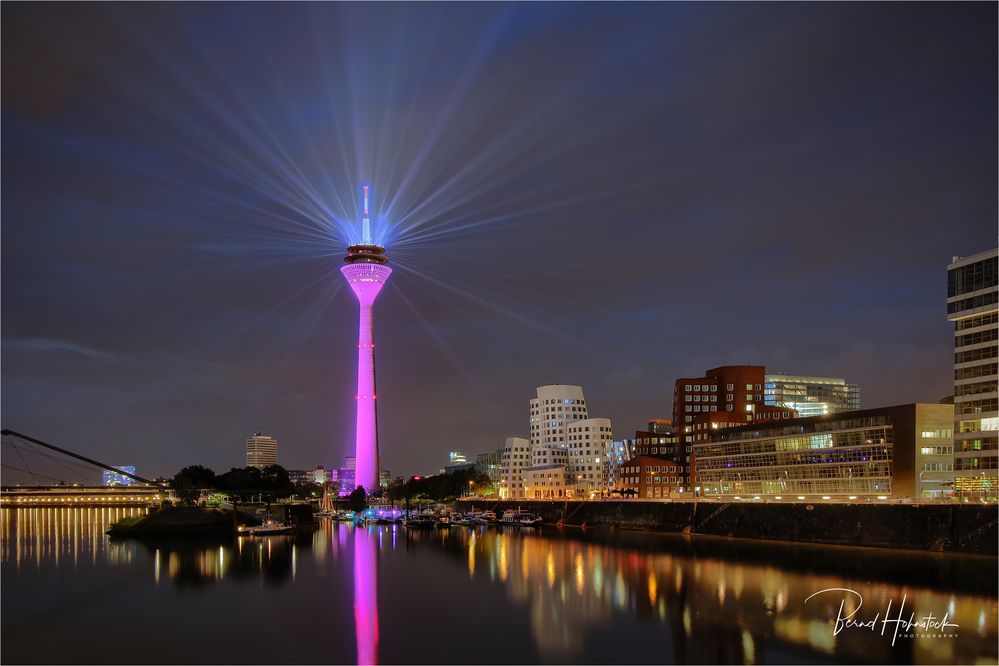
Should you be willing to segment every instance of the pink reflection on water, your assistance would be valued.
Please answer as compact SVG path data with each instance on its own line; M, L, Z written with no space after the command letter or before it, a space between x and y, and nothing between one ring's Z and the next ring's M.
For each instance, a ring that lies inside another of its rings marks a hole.
M362 665L376 665L379 637L377 599L377 546L374 535L364 528L354 529L354 608L357 649L357 664Z

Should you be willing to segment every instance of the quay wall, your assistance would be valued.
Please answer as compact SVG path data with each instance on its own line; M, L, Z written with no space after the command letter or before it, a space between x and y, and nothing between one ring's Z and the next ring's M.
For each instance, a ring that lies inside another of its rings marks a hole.
M632 500L572 501L466 501L458 501L458 510L490 508L500 515L503 510L520 508L540 515L546 524L622 529L648 530L669 533L689 533L727 537L780 540L784 541L936 551L953 551L997 556L999 549L999 509L994 505L897 504L785 503L664 502Z

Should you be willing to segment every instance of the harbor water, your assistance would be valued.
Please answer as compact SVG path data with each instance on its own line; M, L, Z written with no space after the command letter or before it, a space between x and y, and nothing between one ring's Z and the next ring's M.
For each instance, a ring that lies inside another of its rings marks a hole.
M316 529L283 536L161 541L112 540L104 534L112 521L144 510L136 508L26 508L2 510L2 628L0 658L4 663L778 663L997 663L997 559L989 557L591 530L507 527L408 528L400 525L357 526L323 520Z

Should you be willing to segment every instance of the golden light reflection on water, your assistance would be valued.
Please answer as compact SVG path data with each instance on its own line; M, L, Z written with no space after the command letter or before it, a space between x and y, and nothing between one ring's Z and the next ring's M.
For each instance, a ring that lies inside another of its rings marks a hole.
M630 547L624 538L601 543L542 532L506 529L409 531L399 526L364 528L381 561L391 557L410 566L410 547L452 558L466 585L494 585L504 589L511 611L530 620L531 639L543 660L581 661L591 632L616 622L642 623L663 651L661 662L768 663L771 651L795 649L832 662L996 663L999 614L993 589L976 594L959 593L934 580L959 565L951 555L875 555L859 550L823 551L826 558L882 558L882 570L908 566L914 558L924 558L934 576L855 575L851 578L824 573L836 568L782 565L777 551L746 557L708 545L697 550L681 539L668 548ZM115 519L144 512L144 508L4 509L0 528L2 562L16 571L86 567L89 560L112 566L145 566L152 585L220 585L248 581L301 585L317 567L354 567L354 527L327 523L313 533L299 537L239 538L204 546L140 545L136 542L109 542L104 532ZM858 610L855 596L831 596L805 604L804 599L820 589L849 587L864 597L859 613L874 614L905 597L907 613L949 615L961 628L958 639L906 638L893 652L889 639L877 633L848 630L835 637L831 628L841 601L846 614ZM378 588L387 603L396 590ZM389 628L382 627L382 638L391 639ZM395 549L397 537L407 547Z
M676 654L663 657L668 661L726 661L764 664L770 646L793 645L837 661L889 661L900 652L891 648L890 635L848 632L833 636L833 624L840 597L806 605L803 600L817 590L846 586L863 595L863 612L875 613L894 598L895 608L905 595L907 614L948 613L964 632L958 639L910 638L902 650L917 663L995 661L997 604L995 596L957 594L920 585L845 579L831 575L721 559L629 550L617 545L604 546L570 539L550 538L527 532L486 530L463 543L463 548L474 547L479 567L497 558L501 584L508 589L512 600L526 605L525 611L531 619L533 637L544 658L571 659L581 656L589 630L605 623L615 614L626 613L663 624L686 636ZM858 609L856 600L846 598L845 612Z
M19 573L25 565L40 571L44 564L57 569L67 565L78 566L81 555L89 555L92 562L96 562L99 553L103 554L107 530L112 523L122 518L143 515L149 510L143 507L38 507L34 508L5 508L0 511L0 561L13 564ZM112 560L127 563L131 561L131 553L118 551L108 555Z

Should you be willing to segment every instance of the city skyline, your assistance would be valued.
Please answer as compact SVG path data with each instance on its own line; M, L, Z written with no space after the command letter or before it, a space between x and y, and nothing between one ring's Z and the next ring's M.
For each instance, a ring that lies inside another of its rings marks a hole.
M673 381L725 364L761 364L769 371L845 378L861 387L863 408L937 400L953 392L953 332L944 312L948 263L995 247L995 6L737 6L673 5L598 8L576 17L569 8L370 6L251 7L231 26L224 6L67 8L56 17L33 5L5 7L3 262L3 425L108 460L128 460L157 476L197 462L221 470L238 465L247 433L264 431L278 438L285 468L335 467L353 450L354 302L337 273L361 182L372 182L377 225L395 270L379 311L379 425L383 464L399 472L435 469L449 450L490 451L527 432L521 408L537 385L579 384L621 437L671 413ZM339 35L382 33L381 45L343 53L315 38L293 39L310 19ZM455 36L449 45L431 46L408 34L414 24ZM571 64L558 54L580 42L591 48ZM272 47L266 58L252 52L263 36ZM329 218L317 221L316 200L327 202ZM92 33L75 33L84 11Z

